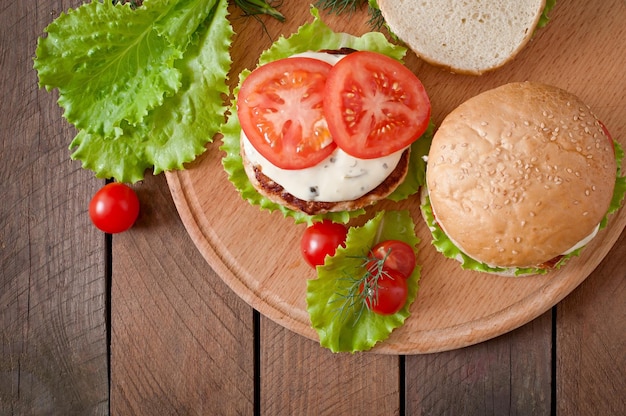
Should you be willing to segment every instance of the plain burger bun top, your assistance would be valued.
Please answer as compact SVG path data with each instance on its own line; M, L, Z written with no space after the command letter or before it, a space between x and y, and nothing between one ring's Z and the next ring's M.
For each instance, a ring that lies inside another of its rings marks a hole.
M453 72L478 75L500 67L513 58L526 44L530 39L545 7L545 0L486 1L450 0L446 1L426 0L378 0L378 5L390 30L402 40L422 59L435 65L443 67Z
M607 211L612 197L616 175L616 163L613 144L601 124L582 101L575 96L558 88L536 83L524 82L508 84L485 92L466 101L447 116L434 136L427 163L427 185L433 212L441 228L461 250L472 258L493 266L510 267L531 267L540 265L562 254L593 233Z

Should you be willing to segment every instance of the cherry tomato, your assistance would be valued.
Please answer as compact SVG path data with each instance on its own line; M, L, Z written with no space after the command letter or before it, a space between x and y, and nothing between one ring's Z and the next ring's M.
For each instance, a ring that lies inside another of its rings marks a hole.
M257 151L273 164L281 169L301 169L313 166L319 163L333 152L336 146L331 137L324 117L323 106L324 86L332 65L316 59L300 57L282 59L268 63L252 71L242 84L238 97L238 114L241 128Z
M406 67L396 60L381 54L367 51L360 51L349 54L337 63L328 75L324 100L324 113L333 139L342 150L355 157L366 159L376 158L390 154L406 147L422 135L427 128L431 112L430 101L420 80Z
M306 229L301 239L301 251L303 256L307 263L313 267L324 264L324 261L327 255L332 256L340 245L344 247L347 234L347 228L341 224L335 223L329 220L325 220L313 224Z
M380 243L373 247L370 252L370 256L379 259L384 260L384 267L398 271L407 279L412 273L415 267L416 263L415 253L410 245L400 240L388 240Z
M137 218L139 213L139 200L134 190L125 184L113 182L106 185L98 191L96 193L91 200L89 206L89 214L94 225L99 229L107 233L118 233L127 230L133 225Z
M389 315L397 313L405 305L407 298L408 290L406 278L398 271L390 269L383 269L380 276L376 279L373 277L360 285L360 292L369 309L374 312L383 315Z

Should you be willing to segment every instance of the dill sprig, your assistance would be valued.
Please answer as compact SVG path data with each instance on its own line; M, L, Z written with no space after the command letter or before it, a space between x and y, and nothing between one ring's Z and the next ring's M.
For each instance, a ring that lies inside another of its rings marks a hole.
M391 277L383 267L390 251L382 258L370 256L351 257L362 259L362 264L358 267L366 271L360 276L351 275L345 272L343 277L338 280L349 283L344 287L346 292L336 292L337 299L331 302L341 302L336 311L336 316L343 320L347 319L351 315L348 313L351 309L355 312L353 326L357 323L365 311L370 311L372 307L378 304L379 294L379 279Z
M369 18L368 23L372 29L376 30L380 30L383 26L385 22L382 14L380 10L381 9L375 8L370 6L368 9Z
M257 16L263 14L268 15L282 22L286 20L285 16L277 10L277 7L281 7L279 3L276 7L273 6L265 0L234 0L234 2L246 15L251 16Z
M329 11L338 15L345 13L352 13L368 4L368 12L369 16L368 23L373 30L380 30L385 22L381 12L377 7L372 7L370 0L318 0L315 4L318 8Z
M329 10L334 13L339 14L349 11L350 12L356 11L360 7L367 3L369 0L318 0L316 3L316 7L321 8L319 9Z

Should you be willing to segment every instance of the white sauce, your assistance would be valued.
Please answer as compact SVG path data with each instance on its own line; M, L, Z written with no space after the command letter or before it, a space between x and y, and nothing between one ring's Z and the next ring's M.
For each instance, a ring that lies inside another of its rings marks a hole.
M316 166L297 170L287 170L276 167L256 151L242 130L241 134L244 152L249 161L254 165L260 166L264 175L283 187L285 191L302 200L308 201L329 202L352 201L368 193L382 183L396 167L405 149L396 152L385 157L374 159L360 159L349 155L338 148L328 157ZM344 56L313 52L308 52L293 56L303 56L323 60L333 65Z
M571 248L563 253L561 254L565 255L569 254L574 251L586 245L595 237L599 230L600 224L598 224L591 234L590 234L586 237L577 243Z

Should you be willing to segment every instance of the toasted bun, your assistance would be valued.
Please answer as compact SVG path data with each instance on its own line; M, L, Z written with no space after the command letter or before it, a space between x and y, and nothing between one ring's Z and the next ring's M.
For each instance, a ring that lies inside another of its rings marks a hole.
M387 197L403 182L407 174L409 167L410 148L406 149L402 154L396 167L384 181L371 191L356 200L333 202L307 201L300 199L285 191L282 186L263 174L261 166L253 165L245 154L243 142L241 148L241 154L245 171L251 183L258 192L272 201L295 211L300 211L310 215L324 214L330 212L351 211L363 208Z
M545 0L521 0L501 2L451 1L443 3L432 0L378 0L378 5L385 20L391 31L407 44L419 57L432 64L443 67L453 72L478 75L502 66L514 57L529 41L545 7Z
M466 101L447 116L434 136L428 158L427 171L427 184L433 212L442 229L461 250L472 258L493 266L508 267L536 267L564 253L591 234L606 214L613 194L616 172L616 163L613 144L601 124L582 101L575 96L558 88L536 83L525 82L508 84L483 93Z

